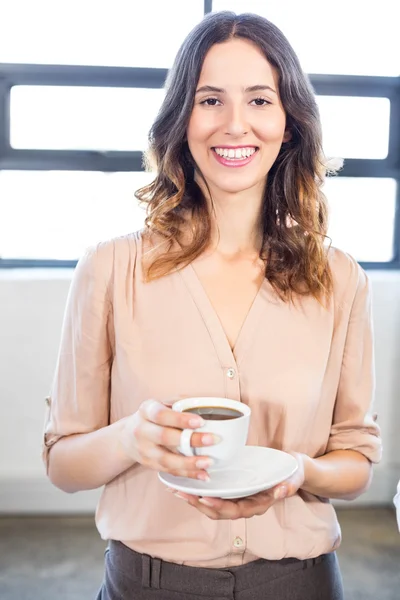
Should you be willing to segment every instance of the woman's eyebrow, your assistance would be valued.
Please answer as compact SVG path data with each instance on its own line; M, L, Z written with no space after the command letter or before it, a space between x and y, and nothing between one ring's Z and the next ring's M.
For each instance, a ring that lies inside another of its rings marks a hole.
M271 91L277 93L273 88L267 85L257 84L258 85L251 86L243 90L245 93L252 92L267 91ZM205 92L210 93L224 93L227 91L222 88L215 87L215 86L206 85L197 89L196 94Z
M276 90L271 87L272 86L259 84L259 85L252 86L245 89L245 92L250 92L267 91L271 91L276 94L277 94Z

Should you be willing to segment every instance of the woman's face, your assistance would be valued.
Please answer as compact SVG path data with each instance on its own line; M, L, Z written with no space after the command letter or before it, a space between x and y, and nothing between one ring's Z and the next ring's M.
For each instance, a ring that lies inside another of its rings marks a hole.
M283 141L290 138L285 134L286 116L279 97L277 73L256 46L247 40L234 39L227 42L215 45L210 49L205 58L197 87L194 105L188 127L187 134L188 144L195 162L205 178L211 190L235 193L253 188L262 190L268 173L278 154Z

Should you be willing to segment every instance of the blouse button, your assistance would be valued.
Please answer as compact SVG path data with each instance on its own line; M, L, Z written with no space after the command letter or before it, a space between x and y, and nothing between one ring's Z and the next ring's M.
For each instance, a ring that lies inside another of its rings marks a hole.
M243 542L242 538L238 537L236 537L233 543L234 547L239 548L243 546Z
M227 376L229 379L233 379L235 377L235 373L236 374L234 369L233 368L229 368L227 371Z

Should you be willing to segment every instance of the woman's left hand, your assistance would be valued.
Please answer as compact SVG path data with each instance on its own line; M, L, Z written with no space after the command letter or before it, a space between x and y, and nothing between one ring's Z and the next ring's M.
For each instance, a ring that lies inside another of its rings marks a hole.
M251 496L236 500L226 500L218 498L200 497L178 492L171 490L175 496L187 502L212 520L234 520L242 518L249 518L262 515L276 502L284 498L295 495L299 489L303 486L305 478L304 467L304 456L299 453L291 453L296 459L298 463L298 468L294 475L287 480L270 489Z

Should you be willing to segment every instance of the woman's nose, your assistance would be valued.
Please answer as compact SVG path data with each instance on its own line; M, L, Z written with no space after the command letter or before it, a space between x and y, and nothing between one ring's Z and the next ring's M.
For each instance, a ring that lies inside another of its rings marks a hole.
M225 130L227 134L238 137L247 133L249 129L249 126L247 122L244 108L240 106L233 106L227 109L226 114Z

